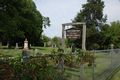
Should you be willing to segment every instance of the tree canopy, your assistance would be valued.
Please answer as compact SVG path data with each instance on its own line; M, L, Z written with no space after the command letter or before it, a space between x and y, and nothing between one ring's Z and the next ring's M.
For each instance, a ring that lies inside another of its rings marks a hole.
M86 28L87 26L86 35L86 48L90 50L91 49L96 49L94 48L99 49L101 46L98 44L101 43L100 38L101 38L100 35L101 37L100 29L101 31L103 24L104 26L107 19L107 15L104 15L103 12L104 6L105 8L104 1L100 0L87 0L87 3L82 5L82 10L79 11L81 12L78 12L76 16L72 21L75 22L86 22ZM73 41L76 46L81 48L82 40L75 40L77 41ZM74 26L77 28L82 28L82 25L76 25L78 26Z
M104 16L103 13L103 8L105 7L104 2L105 1L99 0L87 0L87 3L82 5L82 7L83 9L79 11L81 12L78 12L75 18L73 18L75 19L71 21L76 22L86 22L87 28L90 28L91 26L98 27L100 28L102 24L104 24L105 23L107 19L107 15Z
M40 38L41 34L43 31L43 29L41 28L45 27L46 29L46 26L50 26L50 22L49 17L46 17L42 16L40 12L36 9L36 5L35 4L32 0L2 0L1 4L3 5L1 9L0 10L0 36L3 38L0 38L0 41L10 41L11 43L14 42L12 43L18 42L22 44L25 38L26 38L30 41L28 42L32 44L34 43L35 44L39 44L40 42Z

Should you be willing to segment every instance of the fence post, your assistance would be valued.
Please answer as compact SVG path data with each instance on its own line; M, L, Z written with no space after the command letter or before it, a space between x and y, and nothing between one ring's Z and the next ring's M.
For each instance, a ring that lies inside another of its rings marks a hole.
M95 61L94 59L93 66L93 80L95 80ZM94 58L95 56L95 50L94 52Z
M85 63L81 64L80 69L80 80L83 80L83 76L84 70L84 64ZM82 55L84 54L82 53L81 53ZM82 63L82 58L81 61Z
M62 76L64 73L64 56L62 56L62 60L61 64L62 68L61 67Z
M113 52L114 46L115 45L111 44L111 75L113 71Z
M83 76L84 68L84 62L80 67L80 80L83 80Z

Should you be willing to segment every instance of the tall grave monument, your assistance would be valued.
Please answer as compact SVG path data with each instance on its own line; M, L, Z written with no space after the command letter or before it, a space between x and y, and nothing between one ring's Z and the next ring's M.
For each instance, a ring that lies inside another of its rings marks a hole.
M27 37L24 42L24 46L22 54L24 56L30 56L30 50L28 48L28 44Z

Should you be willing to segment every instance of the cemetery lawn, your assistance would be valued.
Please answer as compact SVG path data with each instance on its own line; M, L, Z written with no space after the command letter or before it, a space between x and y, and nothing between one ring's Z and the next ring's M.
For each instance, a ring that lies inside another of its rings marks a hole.
M20 55L21 54L22 54L23 47L22 49L21 45L18 50L15 50L15 47L12 47L12 49L9 49L5 46L0 46L0 54L2 54L2 56L1 55L0 57L3 57L3 56L6 57L16 57ZM30 54L32 57L35 53L35 49L38 49L38 54L41 55L47 54L51 54L51 52L54 48L56 52L58 48L48 47L31 47L30 51L31 49ZM67 53L71 52L71 49L67 49L66 48L65 53ZM6 53L6 51L7 51L7 52Z
M120 80L120 70L110 79L111 80Z

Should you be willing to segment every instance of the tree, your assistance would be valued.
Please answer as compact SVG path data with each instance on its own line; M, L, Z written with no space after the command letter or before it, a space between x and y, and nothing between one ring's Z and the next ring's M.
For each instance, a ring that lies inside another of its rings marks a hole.
M110 44L110 37L108 37L106 36L110 33L109 32L110 25L107 24L103 25L101 31L98 33L100 33L98 41L98 43L100 46L101 51L103 49L109 49L110 47L109 42Z
M82 8L84 9L80 10L80 12L76 14L78 15L74 18L75 19L71 21L76 22L86 22L87 28L90 28L92 26L99 27L100 28L102 23L103 25L105 23L107 19L107 15L104 16L103 13L103 9L105 6L103 1L99 0L87 0L87 3L82 5Z
M80 10L80 12L76 14L78 15L74 18L75 19L71 21L76 22L86 22L87 30L87 34L86 38L87 42L86 40L87 44L86 42L87 49L91 49L89 48L93 46L92 45L98 44L97 41L99 38L100 33L99 33L102 28L102 27L105 23L107 19L107 15L104 16L103 13L103 9L105 6L103 1L101 0L87 0L87 3L82 5L82 8L84 9ZM81 24L80 26L76 26L74 27L81 28L82 28ZM81 42L78 43L81 44Z
M5 0L1 3L3 3L5 10L1 9L0 14L0 36L2 36L1 42L2 41L6 41L4 42L8 41L12 43L12 42L17 43L15 42L20 42L22 44L25 38L27 38L29 42L29 43L33 44L33 43L38 45L40 42L40 36L43 31L42 28L45 27L46 29L46 26L50 26L50 21L48 17L43 17L39 11L37 11L35 3L31 0L19 0L21 1L15 0Z
M57 44L58 40L58 38L56 36L52 38L52 44Z
M58 46L61 46L62 44L62 39L59 37L56 36L52 38L52 44L56 45L55 44Z
M110 48L110 45L113 44L114 44L114 48L120 48L120 34L119 36L120 28L120 21L118 20L116 21L111 22L111 24L109 28L107 30L105 35L105 39L104 44L107 44L108 45L107 48Z

